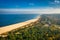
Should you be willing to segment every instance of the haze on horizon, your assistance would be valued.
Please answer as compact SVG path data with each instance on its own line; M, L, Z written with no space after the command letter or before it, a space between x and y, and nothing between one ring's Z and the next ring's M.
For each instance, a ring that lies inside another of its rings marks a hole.
M13 12L26 13L36 13L41 14L45 13L50 14L55 13L56 15L56 13L60 14L60 0L0 0L0 12Z

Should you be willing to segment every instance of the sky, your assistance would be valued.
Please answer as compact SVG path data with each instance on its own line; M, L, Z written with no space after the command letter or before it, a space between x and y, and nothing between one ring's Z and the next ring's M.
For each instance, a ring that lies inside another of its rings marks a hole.
M16 12L20 12L18 11L23 12L26 12L27 10L27 13L30 12L36 13L34 12L39 13L60 13L59 11L60 9L60 0L0 0L0 12L1 10L4 11ZM22 10L23 11L21 11L21 10Z

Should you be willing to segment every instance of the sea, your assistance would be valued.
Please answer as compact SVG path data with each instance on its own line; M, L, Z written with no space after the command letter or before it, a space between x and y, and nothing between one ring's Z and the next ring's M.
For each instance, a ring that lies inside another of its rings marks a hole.
M39 14L16 14L10 13L12 14L0 14L0 27L7 26L9 25L18 23L26 21L32 19L36 18Z

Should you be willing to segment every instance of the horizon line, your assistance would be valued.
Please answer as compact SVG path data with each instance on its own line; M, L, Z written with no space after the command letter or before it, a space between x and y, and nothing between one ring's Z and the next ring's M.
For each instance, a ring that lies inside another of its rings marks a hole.
M41 8L39 9L0 9L0 12L11 12L22 13L32 13L35 14L33 13L44 14L42 13L48 14L55 13L59 13L60 15L60 8Z

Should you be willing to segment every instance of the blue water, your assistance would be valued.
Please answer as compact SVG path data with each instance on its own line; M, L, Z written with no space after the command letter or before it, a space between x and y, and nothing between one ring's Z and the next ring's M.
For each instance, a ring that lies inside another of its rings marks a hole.
M37 17L39 15L37 14L0 14L0 27L9 25L17 23L26 21Z

